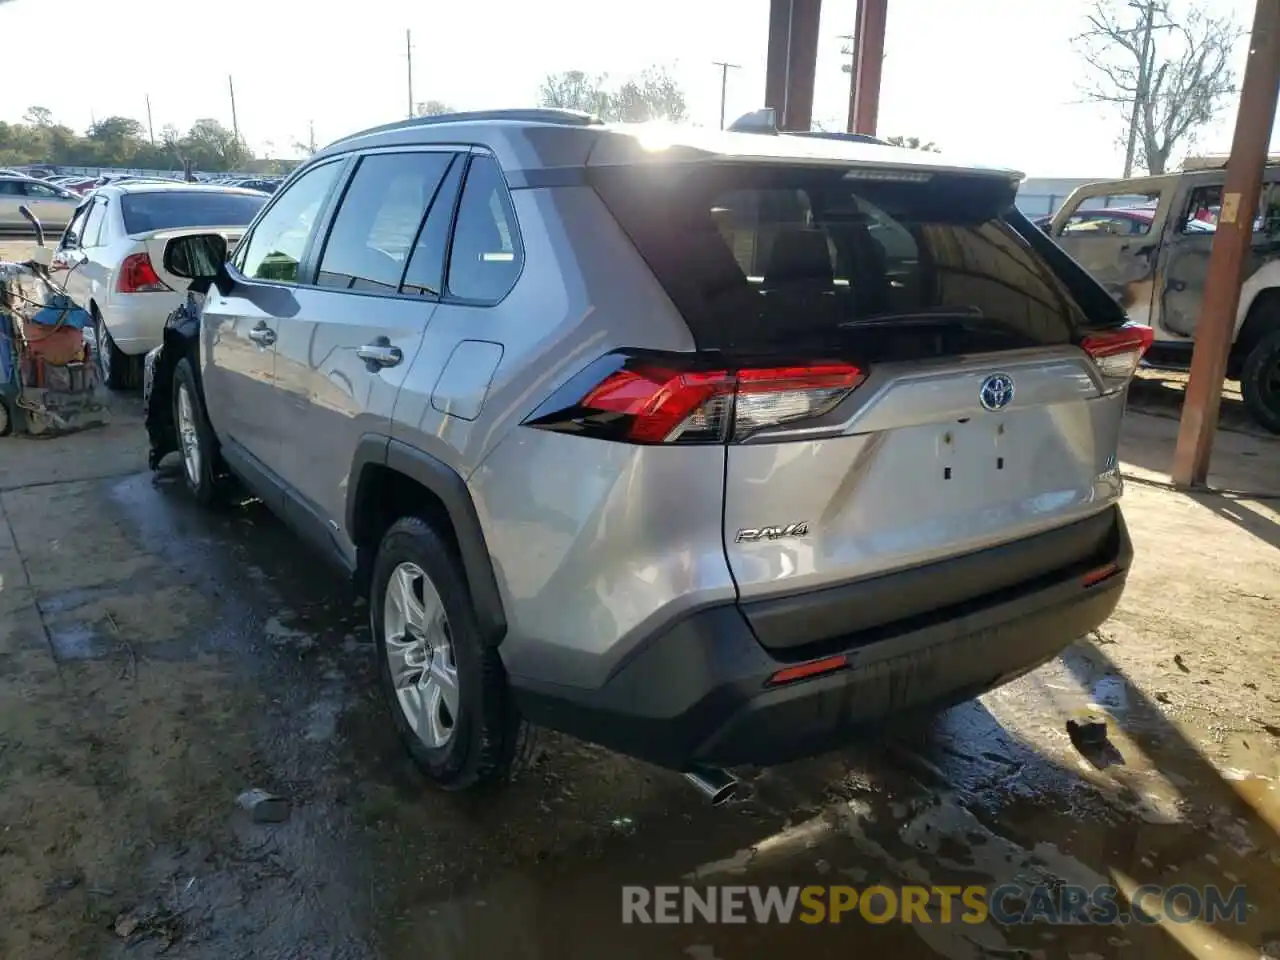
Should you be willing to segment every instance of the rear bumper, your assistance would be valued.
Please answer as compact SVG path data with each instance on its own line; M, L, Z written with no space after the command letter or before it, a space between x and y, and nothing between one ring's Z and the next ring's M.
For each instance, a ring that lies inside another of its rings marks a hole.
M937 708L968 699L1036 668L1107 619L1119 603L1133 550L1118 507L1112 507L1114 525L1104 550L1080 563L997 593L805 648L804 659L780 659L762 647L737 604L717 606L687 616L647 642L597 690L571 688L511 677L518 705L529 720L666 767L683 770L695 763L772 765L824 752L876 731L888 716L915 709ZM840 670L770 687L776 671L815 659L843 655L847 662ZM829 623L828 597L821 593L793 598L789 606L794 617ZM1092 583L1090 574L1114 565L1114 572Z
M162 342L165 323L168 316L183 300L184 293L172 291L159 291L149 293L127 294L115 294L102 310L103 320L118 348L127 355L145 354Z

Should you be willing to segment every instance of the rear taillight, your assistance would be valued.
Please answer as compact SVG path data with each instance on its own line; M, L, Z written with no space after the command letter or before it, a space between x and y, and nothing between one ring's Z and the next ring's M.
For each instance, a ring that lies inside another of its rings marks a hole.
M116 288L118 292L125 293L158 292L172 290L169 286L163 282L154 269L148 254L144 252L130 255L122 262L118 276Z
M674 357L654 358L612 355L599 362L536 411L526 422L541 428L643 444L672 443L715 443L744 439L760 431L826 414L865 379L865 370L844 362L821 362L782 366L747 367L735 370L697 365L697 360Z
M1081 341L1081 347L1090 355L1103 379L1107 392L1113 392L1124 387L1136 371L1143 356L1153 342L1153 332L1150 327L1134 324L1126 324L1113 330L1089 335Z

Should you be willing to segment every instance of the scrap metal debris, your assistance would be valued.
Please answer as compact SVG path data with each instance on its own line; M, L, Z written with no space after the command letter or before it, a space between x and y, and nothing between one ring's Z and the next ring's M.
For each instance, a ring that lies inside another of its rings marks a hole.
M240 794L237 801L242 808L250 813L252 820L256 823L281 823L288 819L290 812L290 804L288 799L259 788L251 788Z

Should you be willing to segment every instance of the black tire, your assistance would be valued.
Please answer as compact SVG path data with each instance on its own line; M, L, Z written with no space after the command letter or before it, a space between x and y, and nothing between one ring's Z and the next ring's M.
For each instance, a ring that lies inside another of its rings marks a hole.
M1261 426L1271 432L1280 434L1280 328L1266 334L1255 344L1246 357L1241 372L1241 387L1244 404L1252 419Z
M8 436L13 432L14 426L14 418L12 410L8 400L0 396L0 438Z
M444 790L458 791L509 779L531 752L530 730L515 709L502 663L495 648L482 642L467 587L458 571L459 559L427 522L415 516L398 519L383 537L374 566L370 594L371 623L379 664L380 683L396 728L412 759L428 780ZM387 651L385 616L388 588L394 571L403 563L415 564L438 593L447 621L457 680L459 709L448 741L439 747L431 747L414 732L398 699Z
M173 421L182 463L183 475L189 490L198 503L207 506L214 502L219 491L220 463L217 440L207 417L201 390L188 358L182 358L176 366L173 375L172 392ZM199 451L198 466L193 473L186 456L180 411L184 395L190 404L194 428L194 439Z
M96 352L99 373L104 384L111 390L123 390L133 386L136 379L132 374L137 365L135 358L125 354L117 347L99 312L95 308L93 314L95 328Z

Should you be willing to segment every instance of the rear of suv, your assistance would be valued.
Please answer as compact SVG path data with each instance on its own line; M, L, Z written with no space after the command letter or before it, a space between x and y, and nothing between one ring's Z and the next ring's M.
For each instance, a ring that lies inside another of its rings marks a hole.
M345 139L323 151L279 189L226 266L194 274L192 307L175 317L147 368L153 459L180 448L192 490L209 500L224 470L236 474L367 591L390 712L415 759L434 782L455 789L503 776L515 760L526 723L543 724L680 771L783 762L874 733L890 714L967 699L1036 667L1106 619L1118 604L1132 552L1120 512L1116 449L1128 382L1150 340L1087 275L1012 207L1019 176L880 145L809 138L616 126L558 111L513 111L407 121Z

